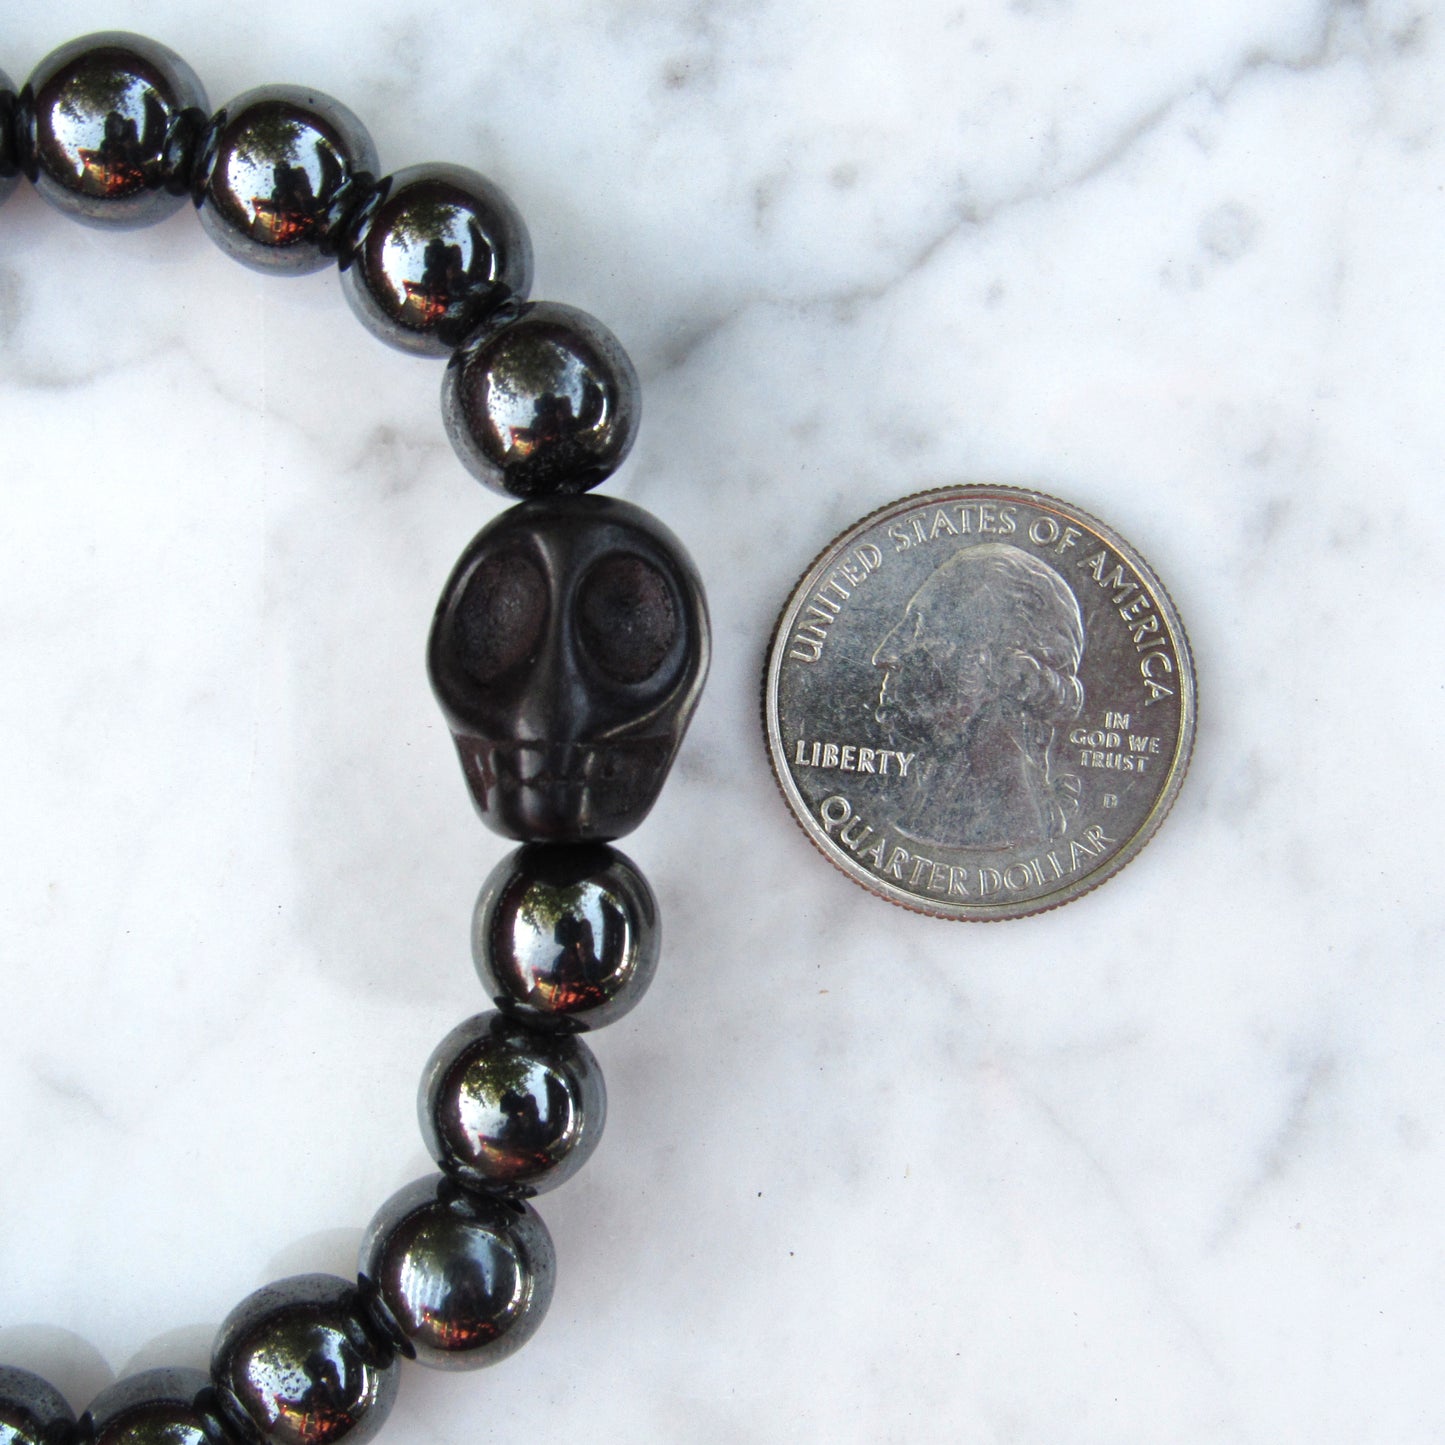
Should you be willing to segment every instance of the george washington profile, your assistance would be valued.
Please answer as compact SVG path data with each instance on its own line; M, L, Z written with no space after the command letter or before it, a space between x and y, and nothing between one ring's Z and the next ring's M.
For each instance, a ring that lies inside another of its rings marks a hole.
M1054 568L1024 550L1001 542L962 547L930 576L908 601L903 616L873 652L872 663L883 672L875 715L879 723L918 746L915 791L897 821L917 839L941 846L1001 850L1057 839L1065 834L1078 807L1079 780L1056 769L1054 742L1058 728L1079 715L1085 698L1078 674L1085 642L1082 616L1074 594Z

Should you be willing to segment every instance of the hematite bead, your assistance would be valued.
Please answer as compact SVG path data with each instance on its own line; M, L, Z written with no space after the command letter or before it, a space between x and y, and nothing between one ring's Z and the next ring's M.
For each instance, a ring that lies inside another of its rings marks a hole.
M343 273L344 294L359 318L381 341L414 354L445 357L506 299L525 298L532 280L532 247L520 213L500 189L475 171L456 165L432 164L408 168L381 182L386 195L375 207Z
M655 898L643 875L623 853L605 845L529 845L516 850L497 866L484 883L473 915L473 958L483 984L498 1007L539 1028L578 1031L604 1026L627 1013L644 995L657 966L660 932Z
M432 1175L403 1188L382 1207L370 1225L359 1256L362 1281L377 1292L405 1342L401 1347L421 1364L460 1371L490 1365L515 1352L538 1328L552 1297L556 1262L551 1239L539 1215L527 1205L471 1194L443 1175Z
M600 322L576 308L548 302L521 305L512 316L487 325L450 361L443 381L443 415L451 443L466 467L486 485L504 494L522 498L587 491L611 474L624 460L635 438L642 398L636 371L617 339Z
M321 93L290 85L272 85L251 90L234 99L214 120L210 162L197 179L201 222L209 235L229 256L254 269L270 273L303 274L326 268L335 253L349 217L369 189L379 164L371 138L355 115L341 103Z
M420 1125L428 1150L447 1173L469 1187L513 1197L525 1197L557 1187L575 1174L595 1150L605 1122L606 1102L604 1079L594 1055L579 1038L536 1033L501 1013L486 1013L465 1021L445 1037L427 1063L419 1098Z
M223 1322L213 1351L212 1374L229 1411L239 1405L238 1433L258 1432L267 1445L324 1445L344 1439L351 1445L371 1440L383 1424L396 1398L399 1368L394 1351L371 1330L358 1287L350 1281L321 1273L287 1278L249 1295Z
M137 228L162 220L183 204L187 178L177 174L177 135L207 108L204 88L192 69L173 51L153 40L125 32L101 32L76 39L50 53L31 74L24 96L28 133L20 138L21 157L40 195L53 206L85 224L109 228Z
M0 1445L52 1445L69 1437L75 1424L75 1417L68 1404L56 1389L39 1376L14 1367L0 1366Z
M217 1393L208 1377L198 1369L154 1369L118 1381L96 1397L80 1422L81 1435L88 1445L231 1445L236 1437L223 1425Z

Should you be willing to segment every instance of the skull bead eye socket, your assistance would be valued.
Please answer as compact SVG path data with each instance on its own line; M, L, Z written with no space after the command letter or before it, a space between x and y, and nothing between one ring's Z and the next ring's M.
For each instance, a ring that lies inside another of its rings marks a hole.
M576 616L579 640L590 661L604 674L618 683L636 685L652 677L666 660L679 633L680 621L674 591L663 574L650 563L634 555L616 554L600 559L588 571L578 588Z
M545 630L548 614L548 587L545 575L532 559L519 552L504 552L485 557L474 567L456 607L455 620L459 662L477 683L490 683L534 655Z

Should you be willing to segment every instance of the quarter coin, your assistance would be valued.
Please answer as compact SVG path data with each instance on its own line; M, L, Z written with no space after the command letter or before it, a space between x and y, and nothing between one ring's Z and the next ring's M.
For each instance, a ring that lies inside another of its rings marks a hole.
M1168 813L1184 780L1195 732L1195 679L1187 636L1167 591L1140 554L1112 529L1073 505L1022 488L969 485L916 494L866 516L830 544L796 585L773 631L764 678L764 725L773 768L785 801L811 840L831 862L873 893L923 913L965 920L1010 919L1058 906L1099 885L1138 855Z

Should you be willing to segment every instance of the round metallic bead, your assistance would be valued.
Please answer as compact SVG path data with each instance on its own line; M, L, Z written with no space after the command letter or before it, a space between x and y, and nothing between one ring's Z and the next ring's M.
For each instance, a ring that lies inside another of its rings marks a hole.
M69 1437L75 1427L75 1417L64 1397L44 1379L27 1371L7 1366L0 1366L0 1445L49 1445Z
M219 112L212 124L211 154L198 179L197 198L203 227L220 248L246 266L269 273L304 274L326 268L338 250L351 216L369 192L379 164L373 142L357 117L339 102L318 92L290 85L271 85L245 92Z
M555 1256L551 1238L539 1215L529 1205L471 1194L440 1173L414 1182L390 1198L371 1222L361 1248L360 1269L364 1285L374 1290L398 1331L402 1351L426 1366L465 1371L492 1364L512 1354L534 1334L550 1304L555 1280Z
M381 182L384 196L375 206L343 272L343 290L353 310L371 332L385 343L414 354L446 357L497 307L512 297L525 298L532 281L532 247L520 213L502 191L479 173L457 165L431 164L408 168Z
M427 1063L419 1098L420 1125L429 1153L448 1174L468 1187L510 1197L527 1197L555 1188L574 1175L594 1152L605 1124L606 1088L596 1057L579 1038L538 1033L495 1011L466 1020L444 1038Z
M489 323L450 360L443 382L443 415L451 443L466 467L484 484L503 494L524 498L589 491L622 463L635 439L641 405L640 383L631 361L613 334L587 313L555 302L524 303Z
M234 1309L222 1324L213 1350L212 1375L232 1424L243 1438L259 1438L268 1445L324 1445L343 1440L358 1445L375 1437L393 1406L398 1385L399 1364L391 1347L372 1326L357 1284L333 1275L313 1274L289 1277L255 1292Z
M652 980L658 957L660 932L656 899L642 874L624 854L608 846L528 844L511 853L490 874L482 887L473 916L472 956L484 986L498 1007L537 1028L573 1032L596 1028L615 1021L636 1005Z
M178 55L158 42L127 32L101 32L76 39L50 53L33 71L24 94L28 133L21 138L22 157L39 194L53 206L84 224L108 228L138 228L160 221L182 206L188 187L183 164L187 144L207 108L205 91L196 75Z
M235 1438L223 1424L218 1394L207 1375L196 1369L160 1368L124 1378L111 1385L94 1400L80 1422L80 1432L87 1445L230 1445Z
M21 172L16 144L16 93L12 80L0 70L0 202L16 189Z

